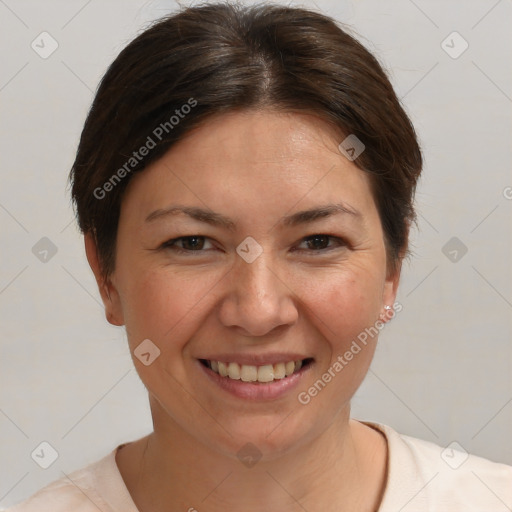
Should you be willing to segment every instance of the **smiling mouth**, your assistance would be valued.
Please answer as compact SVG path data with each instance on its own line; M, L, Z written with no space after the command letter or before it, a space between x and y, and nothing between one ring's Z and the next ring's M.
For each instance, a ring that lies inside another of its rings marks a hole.
M239 380L246 382L270 383L276 380L285 379L291 375L312 364L314 358L307 358L302 360L283 362L271 365L263 365L259 366L251 365L241 365L235 362L225 362L203 359L199 359L200 363L222 377L234 380Z

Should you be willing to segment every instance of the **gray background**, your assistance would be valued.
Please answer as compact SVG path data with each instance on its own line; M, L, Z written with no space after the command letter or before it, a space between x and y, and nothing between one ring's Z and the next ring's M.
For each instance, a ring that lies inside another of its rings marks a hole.
M414 122L424 148L425 170L417 195L420 228L412 233L413 258L405 264L398 298L404 309L382 334L371 371L353 401L353 417L389 424L400 432L446 446L455 440L472 453L512 465L512 321L512 231L511 120L512 4L510 0L443 1L316 0L319 9L354 27L367 47L378 54ZM146 23L176 8L174 1L26 1L0 0L0 43L1 161L0 218L1 228L0 303L2 334L0 384L0 506L6 507L28 496L45 484L102 457L120 443L145 435L152 428L146 393L132 366L123 329L107 324L93 277L85 258L82 240L73 222L66 180L94 89L109 63ZM59 458L45 471L29 455L44 440L58 450ZM44 60L30 46L46 30L60 45L53 54ZM441 44L455 30L470 46L455 59L464 42L453 36ZM45 236L58 249L54 256L44 241L34 247ZM459 246L445 245L456 236ZM306 0L302 5L315 8L315 3Z

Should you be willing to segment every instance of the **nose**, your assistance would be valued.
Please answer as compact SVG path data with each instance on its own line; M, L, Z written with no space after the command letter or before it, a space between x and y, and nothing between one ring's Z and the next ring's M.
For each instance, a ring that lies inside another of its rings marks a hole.
M237 258L231 271L226 277L227 292L224 297L220 309L220 319L224 326L232 328L236 326L242 335L251 336L262 336L269 333L278 327L289 326L295 323L298 318L298 312L295 302L291 284L279 276L276 264L270 261L264 251L254 262L248 263L241 258Z

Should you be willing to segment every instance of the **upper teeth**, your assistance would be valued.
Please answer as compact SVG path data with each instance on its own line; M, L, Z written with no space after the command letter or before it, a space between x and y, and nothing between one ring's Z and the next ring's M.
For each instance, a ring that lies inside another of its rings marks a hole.
M271 382L276 379L281 379L290 375L302 367L302 360L296 361L291 361L284 363L279 363L272 365L264 365L260 366L248 365L240 365L235 362L225 362L209 360L211 369L222 376L237 380L241 380L247 382L263 382L261 383Z

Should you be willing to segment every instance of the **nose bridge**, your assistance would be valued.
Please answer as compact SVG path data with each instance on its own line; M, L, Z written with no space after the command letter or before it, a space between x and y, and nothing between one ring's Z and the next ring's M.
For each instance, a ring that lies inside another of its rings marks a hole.
M222 310L222 319L225 325L241 327L252 335L262 335L281 325L294 323L298 315L291 297L291 292L279 276L277 264L270 251L263 250L255 259L249 262L243 256L237 257L233 265L229 288Z
M253 262L241 261L236 262L236 277L246 289L246 296L250 301L251 297L262 299L268 299L277 298L278 290L280 282L277 276L277 270L271 266L277 266L271 257L270 252L262 252Z

